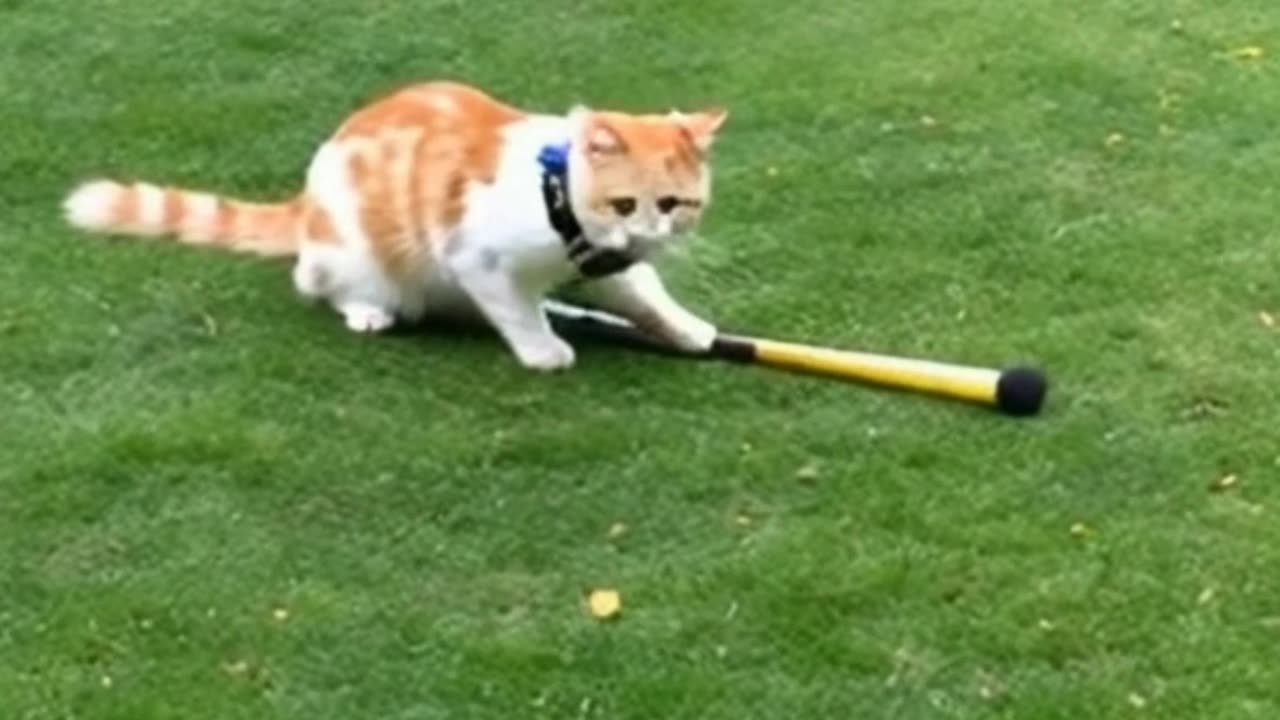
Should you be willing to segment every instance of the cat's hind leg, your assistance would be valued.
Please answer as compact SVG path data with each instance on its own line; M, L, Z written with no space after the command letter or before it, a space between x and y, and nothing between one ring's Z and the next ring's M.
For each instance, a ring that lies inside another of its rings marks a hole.
M409 293L393 278L388 276L373 252L375 238L370 235L380 230L368 226L361 214L357 185L350 172L350 152L335 144L327 143L316 152L307 174L307 210L302 222L302 240L293 274L295 287L302 296L313 299L323 299L342 315L348 328L358 333L376 333L392 328L401 309L417 310ZM382 232L393 232L395 228L380 228Z
M344 319L346 325L350 330L360 333L379 333L394 326L402 293L370 259L349 248L304 242L293 270L294 285L301 296L313 301L327 301Z
M375 333L384 331L392 327L396 320L395 316L383 308L358 301L349 301L338 306L338 309L344 317L347 327L357 333Z

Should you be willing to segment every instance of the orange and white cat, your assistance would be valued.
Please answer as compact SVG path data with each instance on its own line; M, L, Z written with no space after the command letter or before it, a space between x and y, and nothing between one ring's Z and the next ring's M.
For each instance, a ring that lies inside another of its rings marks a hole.
M636 114L576 107L565 114L532 113L513 108L472 87L448 81L407 86L356 111L312 156L302 193L278 204L249 202L151 184L96 180L79 185L63 204L69 223L97 233L176 237L181 241L268 256L296 257L292 281L304 297L329 301L355 332L380 332L401 319L417 320L429 311L478 311L499 333L524 367L540 370L568 369L576 353L550 326L542 302L570 280L579 279L590 301L689 352L708 349L717 329L679 304L665 288L652 262L663 246L696 227L709 203L712 186L708 152L728 113L719 109L694 113ZM557 209L548 188L548 151L563 203ZM622 261L586 273L594 256ZM567 237L560 221L567 217L576 238Z

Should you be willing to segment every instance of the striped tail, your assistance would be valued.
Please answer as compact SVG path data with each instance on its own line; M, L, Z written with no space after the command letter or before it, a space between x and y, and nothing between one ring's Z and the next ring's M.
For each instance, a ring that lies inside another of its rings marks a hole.
M171 236L184 243L217 247L232 251L274 257L294 255L297 251L305 201L303 195L283 203L270 204L252 203L217 196L212 194L158 186L150 183L125 184L108 180L95 180L80 185L66 199L63 206L67 221L80 229L103 234L144 236Z

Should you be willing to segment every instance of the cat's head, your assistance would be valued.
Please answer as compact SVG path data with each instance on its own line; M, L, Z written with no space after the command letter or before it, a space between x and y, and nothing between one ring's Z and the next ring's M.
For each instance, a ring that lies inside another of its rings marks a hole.
M647 252L658 248L670 239L693 229L701 220L711 200L711 171L709 151L728 114L723 108L698 112L639 115L614 112L577 111L577 146L579 150L572 162L570 183L575 213L588 238L599 245Z

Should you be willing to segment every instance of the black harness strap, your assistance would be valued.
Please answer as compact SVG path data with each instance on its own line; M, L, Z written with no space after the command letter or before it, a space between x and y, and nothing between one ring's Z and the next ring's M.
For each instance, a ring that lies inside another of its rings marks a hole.
M543 167L542 180L542 192L550 223L563 240L569 258L577 267L581 275L587 278L600 278L623 271L635 262L636 258L624 251L597 247L586 238L579 223L574 215L569 201L567 185L567 146L547 146L539 156L539 160Z

